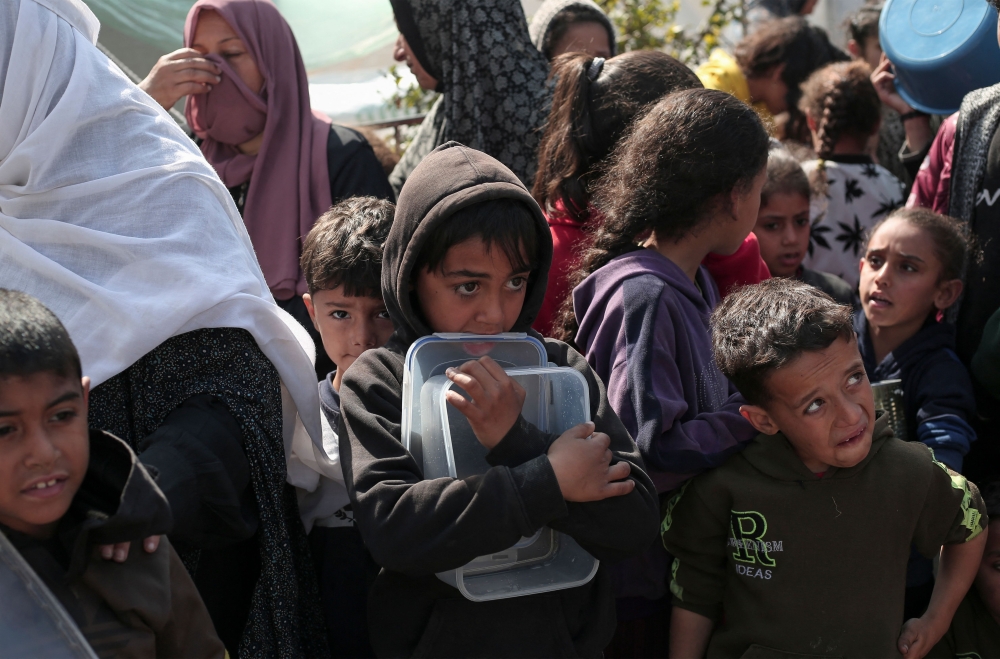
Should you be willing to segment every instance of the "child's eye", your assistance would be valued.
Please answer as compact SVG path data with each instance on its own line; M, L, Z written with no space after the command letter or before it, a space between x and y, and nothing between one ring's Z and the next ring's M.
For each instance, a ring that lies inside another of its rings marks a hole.
M376 314L376 318L380 319L389 320L391 319L387 310L383 309Z
M904 271L913 273L918 272L918 268L914 264L910 263L904 263L901 267Z
M808 226L810 222L808 217L804 217L803 218L799 218L795 221L797 226L801 227L806 226Z
M478 282L467 282L457 286L455 290L462 295L472 295L479 289L480 285Z
M9 424L0 425L0 437L4 437L11 434L16 430L15 426Z
M229 59L237 57L244 54L244 52L240 51L236 51L238 52L227 52L222 54L223 58Z
M77 413L76 410L69 409L67 410L62 410L55 413L52 417L52 421L57 422L65 422L73 419L77 417Z
M349 313L343 310L335 310L330 313L330 317L339 320L345 320L350 318Z
M868 262L869 266L875 269L879 269L881 267L882 261L879 257L875 256L869 256L865 259Z
M824 402L822 399L816 399L810 403L805 409L805 414L811 414L817 412L822 406Z
M524 288L527 282L527 278L519 276L520 277L515 277L509 280L508 284L508 288L512 291L519 291Z
M865 378L865 374L862 370L851 375L848 379L848 385L852 386L859 383Z

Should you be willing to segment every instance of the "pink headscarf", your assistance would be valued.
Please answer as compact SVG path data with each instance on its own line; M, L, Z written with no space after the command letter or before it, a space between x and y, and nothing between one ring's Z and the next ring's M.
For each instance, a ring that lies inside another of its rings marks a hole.
M269 288L276 299L282 300L307 291L299 265L300 243L318 217L332 205L326 150L331 120L311 110L307 76L301 55L290 27L270 0L198 0L188 13L185 28L185 46L190 47L201 10L215 9L243 41L265 80L264 90L250 90L221 57L209 56L222 70L222 80L209 93L187 96L185 112L188 123L202 141L201 150L228 188L250 181L243 218ZM263 143L257 156L243 155L235 146L256 136L263 129Z

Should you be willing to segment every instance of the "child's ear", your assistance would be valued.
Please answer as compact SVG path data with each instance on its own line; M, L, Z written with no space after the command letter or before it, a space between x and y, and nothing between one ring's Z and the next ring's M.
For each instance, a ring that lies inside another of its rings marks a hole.
M807 114L806 117L807 125L811 132L814 133L817 131L817 123L815 119L811 116Z
M862 54L862 50L860 46L856 40L850 39L847 43L847 48L849 53L853 58L857 59L861 58Z
M765 409L759 406L747 404L741 406L739 410L741 415L748 421L760 432L769 435L773 435L779 432L779 428L773 421Z
M939 310L944 310L955 304L963 289L963 283L961 279L954 279L944 281L939 285L934 296L934 305Z
M81 380L81 385L82 385L84 405L87 406L89 403L89 394L91 381L89 377L83 376Z
M307 294L303 294L303 301L312 322L316 330L319 331L319 328L317 323L316 314L315 308L310 294L306 293Z

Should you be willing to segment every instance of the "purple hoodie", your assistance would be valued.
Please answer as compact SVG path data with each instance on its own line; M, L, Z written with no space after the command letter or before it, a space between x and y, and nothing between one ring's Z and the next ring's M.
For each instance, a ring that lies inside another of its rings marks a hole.
M700 471L719 466L758 433L739 413L739 406L745 402L716 366L711 348L710 315L720 299L717 287L705 267L699 268L696 286L676 264L652 249L640 249L618 257L588 277L574 291L574 309L580 325L576 340L590 364L607 385L610 403L634 438L659 493L675 489Z

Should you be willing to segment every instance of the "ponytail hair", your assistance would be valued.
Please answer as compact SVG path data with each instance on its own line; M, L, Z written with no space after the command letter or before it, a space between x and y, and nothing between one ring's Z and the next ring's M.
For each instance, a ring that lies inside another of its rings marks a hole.
M766 166L770 142L768 134L755 110L727 93L714 90L694 89L674 93L661 100L637 121L612 154L609 168L595 186L595 203L606 219L597 229L593 245L585 252L581 265L570 279L573 287L618 256L636 248L640 238L654 231L658 239L677 240L684 238L705 221L718 203L728 204L732 190L747 188ZM577 327L572 305L570 300L562 307L559 339L574 340Z
M556 81L551 110L539 148L539 164L532 191L533 197L547 213L561 200L568 210L584 212L590 203L590 187L599 173L599 167L635 118L655 102L672 91L702 87L701 82L691 70L676 59L657 51L632 51L605 61L583 53L566 53L554 60L551 75Z

